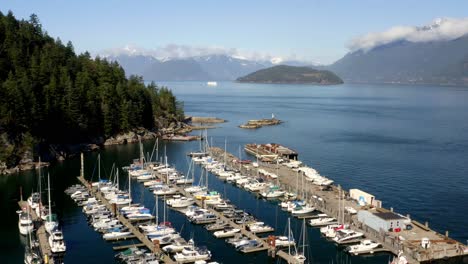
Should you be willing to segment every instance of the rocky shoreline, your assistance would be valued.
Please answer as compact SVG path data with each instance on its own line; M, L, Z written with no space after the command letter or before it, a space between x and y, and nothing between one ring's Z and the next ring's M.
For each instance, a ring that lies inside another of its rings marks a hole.
M144 128L136 128L128 132L115 135L106 139L102 137L90 140L88 143L70 144L50 144L45 152L48 152L44 155L45 160L50 161L62 161L80 154L82 152L87 152L96 151L105 148L106 146L119 145L130 143L135 143L139 141L152 140L159 138L164 139L166 135L172 135L183 136L192 131L195 128L183 122L172 122L166 127L155 131L151 131ZM40 162L34 161L32 153L27 151L19 162L17 166L8 168L5 162L0 161L0 174L12 174L27 170L38 169L41 167L46 167L51 164L48 162Z

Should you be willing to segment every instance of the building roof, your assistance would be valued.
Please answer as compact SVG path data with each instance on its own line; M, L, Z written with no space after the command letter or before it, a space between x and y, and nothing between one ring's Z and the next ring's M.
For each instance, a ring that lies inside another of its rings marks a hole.
M406 218L402 216L394 213L392 212L381 212L379 213L375 213L374 215L382 219L387 220L395 220L404 219Z

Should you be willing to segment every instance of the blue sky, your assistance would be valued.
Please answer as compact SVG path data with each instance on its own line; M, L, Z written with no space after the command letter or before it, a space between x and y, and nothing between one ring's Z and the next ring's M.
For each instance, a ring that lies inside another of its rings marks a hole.
M236 48L240 54L259 54L330 63L348 53L347 45L352 38L371 32L379 32L398 25L424 25L439 17L468 18L468 1L421 1L401 0L385 1L381 0L343 1L322 0L296 1L262 1L258 0L216 1L176 1L128 1L85 0L77 1L19 1L3 1L0 10L5 13L11 9L17 18L28 18L31 13L36 13L50 36L59 37L65 42L71 39L78 53L87 50L94 54L110 49L122 47L129 44L146 49L154 49L172 44L200 47Z

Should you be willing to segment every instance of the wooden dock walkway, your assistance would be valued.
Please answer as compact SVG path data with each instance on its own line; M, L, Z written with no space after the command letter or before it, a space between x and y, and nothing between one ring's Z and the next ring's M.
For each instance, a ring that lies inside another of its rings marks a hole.
M125 250L129 248L134 248L143 247L147 246L143 243L139 243L137 244L131 244L118 246L114 246L113 249L114 250L116 251Z
M38 217L35 211L31 209L27 201L22 200L18 202L19 208L29 210L32 219L35 224L35 227L39 222L39 226L36 231L36 236L38 240L39 244L40 251L42 256L42 259L45 260L47 259L49 264L54 264L55 262L48 240L48 236L46 230L45 231L45 226L41 219Z
M148 239L147 236L140 232L138 228L134 226L131 222L122 215L118 213L117 217L120 222L129 229L129 231L133 233L137 239L143 243L147 248L155 254L161 256L160 259L165 263L172 264L177 263L169 257L171 256L166 255L161 249L156 247L153 242ZM102 194L102 193L91 187L87 181L82 177L78 177L78 179L83 185L87 187L91 194L104 204L110 211L113 211L113 206L108 201Z
M197 199L191 194L185 191L183 187L175 185L174 184L173 188L177 189L178 193L179 193L189 198L193 198L197 206L211 210L209 211L218 217L217 218L229 224L231 227L240 229L240 233L253 240L257 240L263 246L250 251L243 252L248 253L261 251L268 250L270 246L269 246L267 242L245 228L245 225L240 225L236 223L231 219L228 218L219 212L204 205L202 201ZM156 174L160 179L164 181L164 175Z

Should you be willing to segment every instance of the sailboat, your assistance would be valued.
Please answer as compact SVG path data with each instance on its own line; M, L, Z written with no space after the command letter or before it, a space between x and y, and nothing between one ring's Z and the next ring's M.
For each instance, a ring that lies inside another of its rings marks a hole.
M48 174L48 214L46 218L45 228L48 233L51 234L58 226L57 218L55 214L52 214L51 197L50 189L51 191L50 182L50 174Z
M30 234L33 230L34 227L32 219L29 213L29 207L28 207L26 212L22 211L18 211L19 218L18 222L18 226L20 234L25 235L26 235Z
M28 246L25 248L24 261L25 264L41 264L42 262L42 261L39 255L34 252L33 247L32 239L31 237L31 233L28 233ZM28 215L29 213L29 208L28 210Z
M299 246L298 249L296 249L294 254L293 257L297 262L295 263L304 263L306 259L305 254L305 245L306 247L305 239L307 230L305 224L305 219L303 219L303 223L301 232L302 238L302 242ZM302 252L301 253L300 248L302 248Z
M275 243L276 247L288 247L290 250L290 246L294 246L295 245L295 241L291 231L290 220L290 218L288 218L287 227L287 236L280 236L276 237ZM290 252L289 253L290 255Z

